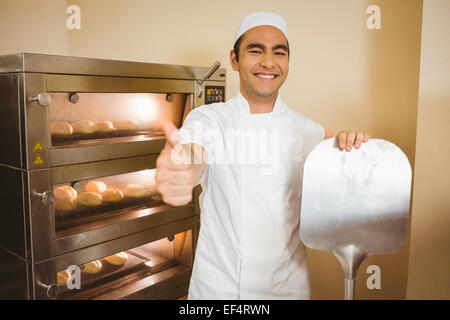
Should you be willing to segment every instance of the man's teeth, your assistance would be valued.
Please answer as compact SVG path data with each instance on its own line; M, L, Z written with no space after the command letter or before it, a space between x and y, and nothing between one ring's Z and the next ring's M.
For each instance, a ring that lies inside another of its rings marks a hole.
M263 74L257 74L257 76L261 78L270 79L275 78L275 75L271 74L273 75Z

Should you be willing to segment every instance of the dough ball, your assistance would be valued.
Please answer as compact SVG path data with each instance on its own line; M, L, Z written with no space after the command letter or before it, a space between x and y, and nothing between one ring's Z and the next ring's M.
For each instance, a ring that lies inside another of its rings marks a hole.
M89 181L85 186L85 190L88 192L95 192L101 194L105 191L107 190L107 188L106 184L100 181Z
M77 202L77 191L71 187L69 186L61 186L53 189L53 191L55 198L53 205L56 210L63 211L70 211L75 209Z
M83 272L86 273L91 274L95 274L101 271L102 267L102 265L101 261L97 260L84 264L84 267Z
M109 132L113 131L114 127L113 123L109 121L95 121L94 123L96 132Z
M121 201L124 197L124 195L122 191L117 189L108 189L102 193L102 197L103 201L110 202L117 202Z
M138 128L138 127L137 123L133 120L119 120L115 122L115 126L117 130L137 130Z
M73 133L73 129L69 122L61 122L57 121L51 123L51 134L56 135L70 135Z
M88 120L80 120L73 123L72 122L73 131L74 133L89 134L94 133L95 131L95 125L92 121Z
M102 195L98 193L94 192L83 192L78 195L78 202L84 205L91 206L98 206L102 204Z
M118 266L123 265L128 261L128 257L127 253L123 252L121 252L104 258L106 261L114 265Z
M123 190L124 195L128 197L138 198L143 197L147 194L146 193L145 189L142 185L136 184L128 184Z
M57 286L62 286L67 285L67 281L70 279L71 275L69 271L68 270L64 270L57 273Z

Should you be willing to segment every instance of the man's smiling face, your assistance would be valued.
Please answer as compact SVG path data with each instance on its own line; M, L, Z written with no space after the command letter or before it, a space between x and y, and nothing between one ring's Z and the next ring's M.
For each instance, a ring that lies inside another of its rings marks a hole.
M232 69L239 72L241 92L248 99L260 101L273 101L277 97L279 89L284 82L288 74L289 69L288 42L283 32L277 28L268 25L255 27L247 31L242 37L239 48L239 61L236 60L236 56L233 49L230 54Z

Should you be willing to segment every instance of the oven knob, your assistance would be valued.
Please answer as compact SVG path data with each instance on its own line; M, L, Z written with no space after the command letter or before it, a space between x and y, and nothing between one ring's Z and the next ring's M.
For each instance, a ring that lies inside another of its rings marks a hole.
M203 90L201 86L197 86L196 89L196 93L199 98L202 96L203 92Z
M36 101L37 101L39 105L43 106L47 106L51 104L52 100L52 98L50 94L46 93L41 93L34 97L31 97L30 100L31 102Z
M45 284L38 280L36 280L37 284L42 288L46 290L46 294L48 298L55 298L56 296L56 284L51 284L49 285Z
M34 194L39 197L40 197L42 201L45 205L49 205L53 203L55 200L55 195L50 191L46 191L42 193L35 192Z
M173 97L172 93L167 93L166 96L166 98L165 98L167 102L172 102L174 98Z
M68 99L71 103L75 104L79 102L79 95L76 93L70 93L68 97Z

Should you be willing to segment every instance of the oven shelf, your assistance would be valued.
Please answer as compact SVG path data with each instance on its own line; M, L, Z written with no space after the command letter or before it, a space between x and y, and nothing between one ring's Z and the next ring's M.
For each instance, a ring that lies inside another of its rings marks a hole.
M103 225L116 221L121 221L125 218L129 212L141 211L150 208L164 205L164 202L154 199L150 196L146 196L139 199L125 199L119 203L105 203L100 206L90 208L86 206L83 210L67 213L55 212L55 229L56 239L67 235L77 233L77 230L91 230Z
M103 215L103 219L90 221L85 223L71 226L55 233L54 246L55 255L59 255L111 240L147 230L153 228L169 224L170 223L194 216L194 206L192 203L187 205L179 207L175 207L165 204L153 207L142 207L123 210L116 212L111 212Z
M149 299L156 298L166 291L180 287L185 288L189 281L191 272L191 268L176 262L175 260L167 259L161 256L153 255L146 261L137 255L133 255L133 249L128 252L129 259L125 265L121 266L114 266L102 259L101 260L103 267L99 274L92 275L81 273L81 290L74 289L70 290L63 287L59 288L58 298L64 300L88 300L95 299L106 300L129 299ZM186 289L179 293L178 299L187 293Z
M142 136L123 137L119 137L108 139L96 139L73 142L69 144L64 144L58 143L48 150L50 162L50 167L54 167L72 165L117 159L127 158L153 154L159 154L164 147L166 139L164 135L146 136Z
M64 147L73 147L90 145L114 143L119 142L128 142L148 140L151 138L164 138L164 132L149 129L147 130L117 130L109 132L98 132L90 134L73 134L68 136L56 135L52 135L52 147L56 149Z

